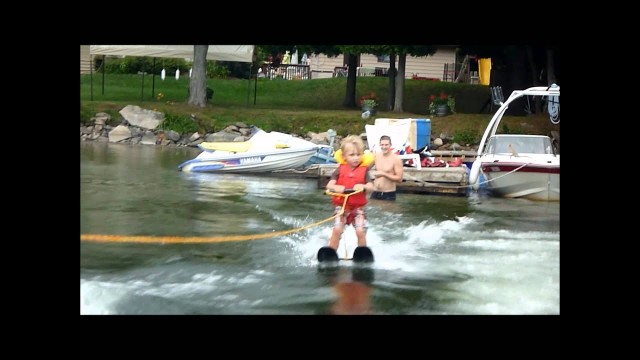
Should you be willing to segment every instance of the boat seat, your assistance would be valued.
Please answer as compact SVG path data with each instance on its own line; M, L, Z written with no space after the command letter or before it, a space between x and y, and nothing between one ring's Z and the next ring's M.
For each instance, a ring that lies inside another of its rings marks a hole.
M220 150L218 151L237 152L247 152L251 147L252 143L249 141L242 142L202 142L199 146L202 150L211 151ZM276 149L280 149L289 148L289 145L284 143L276 143L275 146Z
M243 142L203 142L199 144L199 147L204 150L212 151L216 150L232 152L244 152L248 151L251 145L251 144L248 140Z
M413 164L415 165L416 169L421 169L421 161L420 157L418 153L410 153L412 154L408 154L398 155L399 158L404 161L405 160L413 160Z

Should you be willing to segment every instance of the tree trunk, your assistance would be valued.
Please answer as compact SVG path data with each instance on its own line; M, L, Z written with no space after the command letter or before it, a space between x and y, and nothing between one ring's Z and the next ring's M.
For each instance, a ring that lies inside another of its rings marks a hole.
M511 94L513 90L519 90L527 88L528 83L525 79L526 74L526 70L525 66L526 62L526 49L521 46L513 46L509 54L508 62L509 85L508 92L504 93L505 99L507 99ZM516 116L521 116L525 115L525 101L516 101L511 103L505 114Z
M557 81L555 73L555 67L553 50L549 49L548 48L546 52L547 62L547 85L549 86Z
M404 112L403 107L403 98L404 90L405 76L406 60L407 54L398 54L398 69L396 77L396 88L394 108L393 112Z
M345 54L348 58L348 75L347 79L345 99L344 98L343 106L350 108L356 108L356 84L358 61L358 56L354 54Z
M207 102L206 91L206 57L208 50L208 45L194 45L194 53L191 78L189 82L189 97L188 104L194 106L205 107Z
M527 53L527 57L530 68L532 79L532 86L539 86L538 75L539 72L534 59L533 49L532 46L527 46L526 49ZM542 109L541 97L535 97L533 101L534 101L534 109L529 109L534 113L541 113Z
M397 70L395 65L396 61L396 54L390 54L389 57L390 61L389 64L388 77L389 81L388 98L387 96L388 101L388 105L387 110L391 111L394 109L395 99L396 88L395 87L395 81L397 74Z

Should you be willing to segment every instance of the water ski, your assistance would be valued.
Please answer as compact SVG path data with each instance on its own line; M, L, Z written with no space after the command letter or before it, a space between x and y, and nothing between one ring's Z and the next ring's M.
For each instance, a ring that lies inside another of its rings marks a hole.
M365 263L374 262L374 257L372 252L370 248L366 246L358 246L354 251L353 256L353 260L354 262L358 262Z
M338 262L339 259L336 250L328 246L325 246L320 248L317 254L317 258L319 262Z

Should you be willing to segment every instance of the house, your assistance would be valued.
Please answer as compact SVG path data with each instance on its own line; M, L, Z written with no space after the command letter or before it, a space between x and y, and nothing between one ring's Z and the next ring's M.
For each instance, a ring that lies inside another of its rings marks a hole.
M434 55L421 57L407 56L406 61L405 74L405 78L409 79L413 78L434 79L442 81L452 81L455 75L454 70L458 61L456 57L456 46L444 46L439 48ZM309 70L311 73L311 79L325 78L346 75L346 73L341 72L345 64L344 55L339 55L333 58L323 54L312 55L308 58ZM358 69L357 76L385 76L389 68L389 56L383 56L379 57L371 54L361 54L359 61L361 65ZM91 68L90 45L80 45L80 74L88 74Z
M405 78L410 79L416 77L420 78L435 79L442 81L450 80L453 76L453 70L457 62L456 55L456 48L452 46L448 47L441 47L432 56L415 57L408 55L406 59L405 74ZM329 57L323 54L311 55L308 62L310 66L311 76L312 79L341 76L340 70L344 67L345 63L344 55L339 55L335 57ZM359 61L361 65L358 69L358 76L385 76L389 68L389 56L383 56L379 57L371 54L361 54ZM445 69L451 72L445 75Z
M80 74L89 74L91 70L90 45L80 45Z

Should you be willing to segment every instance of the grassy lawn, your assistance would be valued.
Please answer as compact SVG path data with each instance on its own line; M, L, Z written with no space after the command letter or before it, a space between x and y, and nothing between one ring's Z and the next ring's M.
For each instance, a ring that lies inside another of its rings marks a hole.
M199 131L209 132L218 131L230 124L241 122L259 127L267 131L277 131L302 135L309 131L322 132L333 127L341 136L364 133L364 124L373 124L375 119L362 120L360 109L346 108L342 105L346 87L346 78L307 80L274 80L258 79L257 85L245 79L209 79L207 86L214 90L213 98L205 108L188 106L187 102L188 76L181 76L179 80L170 75L163 81L157 76L128 75L106 74L103 81L102 74L80 76L80 88L81 122L86 122L98 112L107 112L113 117L113 124L119 123L119 110L129 104L163 112L168 116L188 121L194 117ZM489 88L481 85L459 84L407 79L404 91L404 113L386 111L388 78L380 77L359 77L356 86L356 98L375 91L380 103L377 118L431 118L432 136L438 136L442 133L478 143L491 117L489 112L478 114L489 97ZM559 130L559 125L552 125L546 113L527 116L505 116L501 131L531 134L547 134L552 130ZM427 96L442 92L455 96L457 113L442 117L435 117L428 113Z

